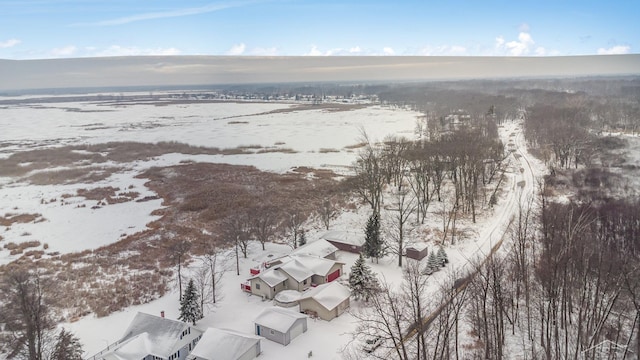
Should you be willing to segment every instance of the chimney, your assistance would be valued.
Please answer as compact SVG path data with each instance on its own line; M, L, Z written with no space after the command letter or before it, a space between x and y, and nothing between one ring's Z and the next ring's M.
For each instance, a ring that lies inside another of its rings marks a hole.
M163 309L160 313L161 317L164 318L165 316L165 312Z

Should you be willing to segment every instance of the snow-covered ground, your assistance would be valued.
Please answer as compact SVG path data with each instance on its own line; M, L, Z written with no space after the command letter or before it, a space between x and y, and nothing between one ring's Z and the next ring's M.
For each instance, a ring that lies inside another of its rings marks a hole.
M306 166L344 171L355 159L355 150L348 148L360 141L361 129L365 130L372 139L380 139L389 134L412 136L418 113L394 108L375 106L346 111L304 110L271 114L270 111L288 109L294 105L277 103L203 103L156 105L122 105L110 103L57 103L40 106L10 106L0 110L0 157L6 157L15 152L44 147L124 141L152 143L163 141L175 141L196 146L231 148L242 146L255 146L269 148L291 149L296 152L273 152L237 155L202 155L168 154L145 161L113 164L123 168L107 178L96 183L43 186L32 185L19 178L7 177L0 172L0 216L15 214L41 214L44 221L14 224L6 227L0 225L0 235L5 243L24 243L37 240L41 245L35 249L63 253L92 249L115 242L125 236L145 229L147 223L156 219L150 212L161 207L161 200L141 202L132 201L91 209L97 202L75 196L62 201L62 194L76 195L77 190L111 186L124 191L140 192L139 198L156 195L144 187L145 179L135 179L136 175L150 167L174 165L187 160L245 165L252 165L265 171L285 172L296 166ZM8 250L0 246L0 264L5 264L15 259Z
M35 239L48 244L50 251L67 252L93 248L116 241L123 235L138 231L153 219L151 211L161 206L159 200L108 205L96 210L91 209L92 202L76 197L66 198L67 205L60 205L61 194L73 194L80 188L112 186L139 192L141 197L152 195L143 185L145 179L134 179L135 174L151 166L171 165L187 160L256 165L260 169L283 172L294 166L307 166L340 169L351 164L356 153L346 147L359 142L360 128L364 128L372 139L380 139L389 134L413 135L417 112L374 106L351 111L331 112L316 110L264 114L269 111L289 108L284 104L247 104L225 103L157 106L147 105L116 107L85 103L50 105L43 109L12 107L0 110L0 141L2 156L32 147L113 141L177 141L189 144L227 148L245 145L275 146L294 149L298 153L274 153L224 156L168 154L148 161L128 164L125 169L98 183L57 186L36 186L11 178L0 178L0 213L40 213L47 221L16 225L1 232L5 242L20 242ZM467 261L485 257L501 238L521 199L532 194L535 187L534 174L539 172L524 150L520 123L509 122L499 129L505 143L513 141L515 150L511 156L505 189L494 208L481 213L472 231L473 239L459 242L446 248L451 264L448 269L431 275L430 290L435 292L450 272L466 271ZM268 255L287 254L291 249L284 245L270 244L264 253L257 243L251 245L249 258L241 260L241 276L235 274L234 264L230 264L222 284L223 299L197 325L203 328L211 326L253 333L253 319L272 302L242 292L239 285L249 277L249 269L263 262ZM352 315L347 313L331 321L310 320L308 331L285 347L267 340L262 341L262 359L306 358L311 351L317 359L340 359L345 348L357 352L361 344L353 343L350 335L357 325ZM168 318L178 318L178 294L175 288L165 296L148 304L131 307L103 318L88 316L73 323L61 324L80 336L86 355L92 355L120 338L137 311L159 315L163 310ZM367 208L342 213L332 224L332 229L361 232L369 214ZM395 256L389 256L370 266L388 282L397 285L401 283L402 273ZM323 233L319 224L309 223L307 237L311 242ZM346 263L346 274L356 259L356 254L338 252L339 259ZM441 228L441 218L431 215L424 227ZM0 250L0 263L11 260L6 250ZM66 111L70 107L86 110L111 110L107 112ZM356 311L364 305L354 301L350 311ZM415 231L409 238L417 241L421 235ZM461 218L459 227L471 226ZM191 272L198 266L198 260L193 260ZM333 149L337 152L328 152L321 149Z

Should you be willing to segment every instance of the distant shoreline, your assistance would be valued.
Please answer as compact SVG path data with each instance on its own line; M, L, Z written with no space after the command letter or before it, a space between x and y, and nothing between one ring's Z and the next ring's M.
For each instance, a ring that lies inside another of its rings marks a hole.
M52 92L62 89L108 88L115 89L135 88L148 90L163 87L172 89L203 87L216 85L321 82L409 82L484 79L541 78L640 75L640 54L549 57L479 57L397 56L359 57L345 56L323 57L261 57L239 56L144 56L27 60L0 60L0 94L15 94L28 93L34 89L46 89Z

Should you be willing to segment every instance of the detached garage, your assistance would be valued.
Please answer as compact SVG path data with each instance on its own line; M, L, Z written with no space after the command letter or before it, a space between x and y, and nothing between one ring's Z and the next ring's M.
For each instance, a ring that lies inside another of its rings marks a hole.
M201 339L186 360L248 360L255 359L261 352L260 341L260 337L229 330L213 328L208 328L203 335Z
M255 334L286 346L296 337L307 331L307 316L302 314L281 308L273 307L264 310L255 320Z
M348 288L337 282L332 282L326 284L320 285L303 293L299 301L300 309L302 312L315 314L323 320L329 321L336 317L340 316L349 307L350 301L350 296L351 292Z

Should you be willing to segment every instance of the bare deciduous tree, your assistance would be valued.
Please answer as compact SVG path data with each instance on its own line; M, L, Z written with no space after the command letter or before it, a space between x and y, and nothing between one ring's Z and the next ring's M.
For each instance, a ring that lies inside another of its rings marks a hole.
M1 307L0 322L5 324L4 328L9 334L3 346L9 357L13 358L35 360L46 360L54 342L52 330L54 326L50 306L51 300L47 291L51 286L37 272L33 272L20 268L13 268L4 274L1 285L0 300Z
M169 251L168 255L171 261L175 262L177 269L177 275L179 287L179 293L182 297L182 275L181 271L182 269L182 265L184 261L188 255L191 247L191 243L184 239L182 239L175 242L169 246Z

